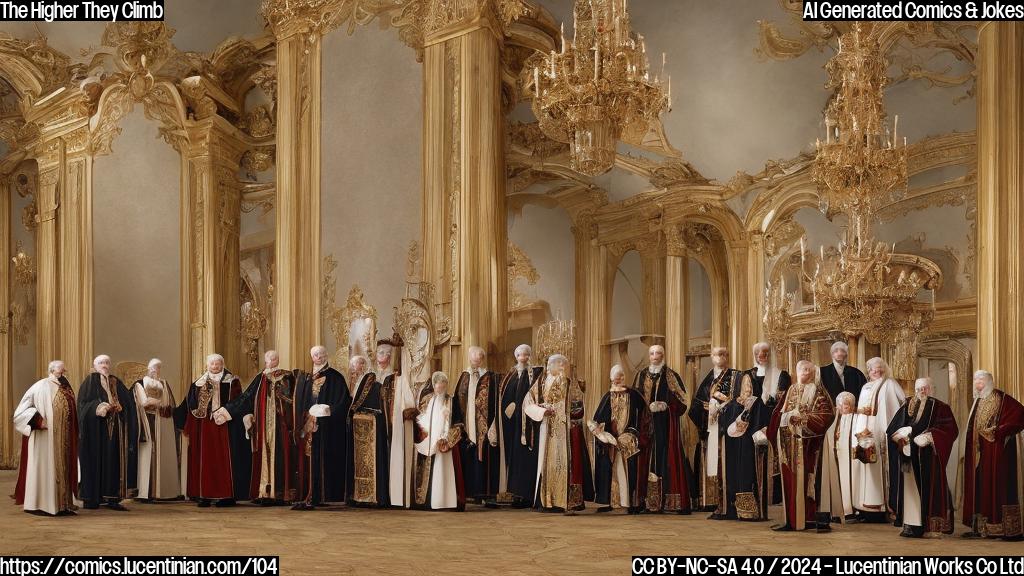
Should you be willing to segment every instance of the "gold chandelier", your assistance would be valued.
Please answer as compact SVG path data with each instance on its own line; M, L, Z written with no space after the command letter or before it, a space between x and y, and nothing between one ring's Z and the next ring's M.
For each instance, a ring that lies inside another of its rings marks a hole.
M617 141L624 136L638 140L662 111L671 108L671 79L665 75L665 56L663 52L661 74L651 78L644 38L632 31L626 0L576 0L574 7L574 38L568 43L562 27L561 50L533 56L524 68L524 85L533 95L533 111L544 134L557 141L569 144L572 170L594 177L607 171L614 165Z
M840 37L839 50L826 66L829 76L827 87L836 91L825 115L826 140L818 143L812 176L817 184L821 210L830 218L838 213L845 213L848 218L844 240L837 247L821 248L820 258L812 276L806 272L806 239L801 239L801 261L804 277L812 287L815 309L825 316L830 326L848 336L862 335L876 343L897 343L913 337L931 322L934 311L934 295L942 276L938 267L929 260L915 256L895 253L895 246L877 241L872 232L873 217L879 205L902 197L907 187L907 156L906 139L898 140L898 115L889 129L883 103L883 89L887 81L887 63L881 54L877 38L857 23ZM918 301L922 289L931 291L931 303Z

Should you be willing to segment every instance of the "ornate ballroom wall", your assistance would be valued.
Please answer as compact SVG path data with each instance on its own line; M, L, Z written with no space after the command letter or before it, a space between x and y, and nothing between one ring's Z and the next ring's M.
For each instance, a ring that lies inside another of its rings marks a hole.
M636 366L650 342L665 342L670 360L692 382L707 365L711 345L728 345L744 367L752 344L770 336L784 365L805 357L823 363L836 330L814 311L808 283L800 277L801 236L811 261L841 240L846 216L824 217L812 173L816 138L824 137L822 114L830 98L824 64L835 54L839 30L799 24L788 1L727 3L640 1L629 3L633 28L643 34L656 71L663 51L676 87L672 108L641 137L620 141L612 170L591 178L570 169L568 147L543 135L532 112L527 58L557 48L562 21L571 35L572 2L493 0L366 2L339 0L180 2L164 26L92 24L0 25L0 219L10 230L0 241L0 305L9 312L0 335L0 402L6 411L52 357L61 356L79 380L95 354L110 353L126 375L157 354L181 390L209 352L220 351L243 378L257 371L263 350L277 348L287 365L304 366L309 346L321 341L344 356L356 322L375 317L377 338L392 336L396 306L419 305L428 367L460 370L466 346L483 345L495 370L509 365L515 344L539 341L538 327L554 318L575 322L575 362L592 400L601 394L612 362ZM1023 316L998 238L1012 248L1022 241L1010 224L1021 181L1005 168L1020 150L1007 143L1015 121L992 94L1020 90L1020 29L1009 25L962 26L889 24L883 34L890 79L883 103L909 141L908 194L880 208L876 236L900 253L934 261L941 273L933 320L911 350L851 337L858 363L880 353L899 366L903 378L928 372L963 411L968 376L977 366L1015 375ZM780 307L765 290L782 288L783 280L794 302ZM978 153L998 144L1007 150L998 162ZM11 432L0 435L4 463L10 463Z

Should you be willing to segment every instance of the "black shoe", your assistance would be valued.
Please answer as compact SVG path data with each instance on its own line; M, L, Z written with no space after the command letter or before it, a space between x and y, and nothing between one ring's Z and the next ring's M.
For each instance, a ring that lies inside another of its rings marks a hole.
M831 526L827 523L817 523L816 533L828 533L832 531Z
M66 509L67 510L62 510L57 513L56 516L77 516L77 514L74 510Z
M106 505L107 508L114 511L129 511L126 507L121 504L117 502L111 502Z
M688 509L684 509L686 510L680 510L676 512L676 514L681 515L691 515L692 511Z
M723 520L727 519L726 515L720 514L716 512L709 515L707 519L712 520Z
M95 510L99 508L99 503L97 502L85 502L83 505L84 509Z
M919 538L921 535L916 534L914 530L909 526L904 526L902 531L899 534L900 537L911 538Z
M787 524L776 525L771 527L772 531L780 532L789 531L793 531L793 528Z
M614 509L609 505L610 506L601 506L596 509L596 513L605 513L610 512Z
M1009 542L1017 542L1024 541L1024 535L1018 535L1014 536L1007 536L1000 538L1004 541Z
M235 506L236 502L235 498L226 498L224 499L220 499L215 502L214 506L219 508L230 507Z
M197 502L197 507L202 508L207 508L211 506L211 501L208 499L199 499Z
M48 517L53 515L49 514L49 513L42 510L25 510L24 512L32 515Z
M308 511L315 510L314 506L305 502L298 502L291 507L291 510L298 511Z

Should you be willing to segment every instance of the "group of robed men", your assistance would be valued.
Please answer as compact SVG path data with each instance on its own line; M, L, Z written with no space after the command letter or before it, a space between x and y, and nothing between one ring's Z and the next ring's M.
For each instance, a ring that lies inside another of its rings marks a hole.
M960 431L948 405L933 397L929 378L919 379L909 401L881 358L868 360L868 376L846 362L849 349L840 341L831 346L833 362L820 368L805 360L797 364L795 380L774 365L768 343L754 345L754 367L742 372L731 368L726 348L712 349L713 367L697 388L689 411L683 378L664 363L664 347L650 346L648 363L627 387L622 366L612 367L609 389L588 421L583 402L585 384L574 377L567 357L551 355L545 367L531 365L531 347L518 346L515 366L502 376L486 369L483 349L470 347L469 364L452 389L443 371L417 383L393 369L391 342L380 341L374 371L365 356L351 358L346 376L329 365L325 347L311 348L312 372L282 370L276 351L266 352L265 367L244 390L218 354L207 357L207 368L177 405L155 359L144 376L128 387L110 372L110 357L100 355L75 396L60 361L50 362L49 376L31 386L14 413L15 428L25 436L15 500L31 513L75 515L77 499L89 508L125 509L122 501L191 499L201 507L233 505L238 500L310 510L332 502L358 506L463 509L467 501L493 507L506 505L572 513L592 500L600 513L622 507L630 513L712 511L711 519L765 520L769 504L784 504L785 521L774 530L829 529L834 522L894 522L909 537L953 532L953 504L946 468ZM974 402L960 446L963 523L971 528L967 535L1020 539L1024 481L1024 407L995 386L991 373L980 371L974 377ZM585 428L593 438L592 465Z

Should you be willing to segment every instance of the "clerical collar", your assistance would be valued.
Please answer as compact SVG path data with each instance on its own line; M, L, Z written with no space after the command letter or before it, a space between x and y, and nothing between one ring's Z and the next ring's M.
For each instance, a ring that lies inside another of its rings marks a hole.
M767 372L767 368L766 366L761 364L757 364L755 372L756 376L765 376Z
M843 374L846 364L840 364L839 362L833 361L833 364L836 370L839 374Z
M479 375L483 375L487 370L485 367L481 366L481 367L474 369L475 368L469 367L466 370L466 372L472 375L475 369L476 370L478 374Z
M657 364L650 364L648 368L648 372L653 375L658 375L664 367L664 362Z

